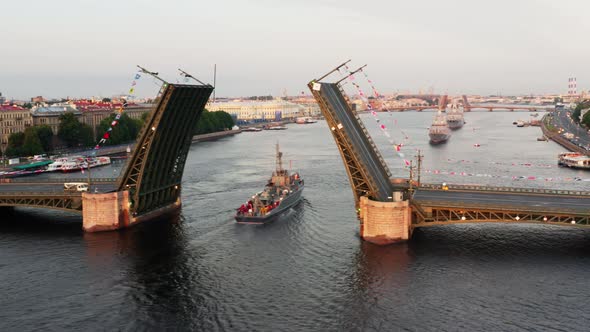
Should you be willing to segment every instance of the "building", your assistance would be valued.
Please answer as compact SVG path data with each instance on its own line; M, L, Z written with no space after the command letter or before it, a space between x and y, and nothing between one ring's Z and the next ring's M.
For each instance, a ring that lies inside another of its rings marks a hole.
M54 134L57 135L60 121L59 116L67 112L73 113L80 122L88 125L92 128L95 138L97 134L96 130L101 121L117 111L123 104L119 102L114 103L98 101L98 102L87 100L77 100L66 103L55 104L50 106L42 106L34 107L31 111L33 118L33 125L46 125L50 126ZM125 108L124 113L133 119L139 120L143 114L152 109L152 104L139 104L129 103Z
M208 104L206 108L211 112L220 111L225 111L235 118L238 123L251 122L278 121L284 121L295 120L296 117L304 115L305 110L306 108L301 105L281 100L273 100L271 101L243 101L221 102L212 103Z
M46 125L50 127L55 136L57 135L59 127L60 122L59 117L63 114L67 112L72 112L81 123L82 121L82 113L73 107L69 104L57 104L50 106L36 106L31 109L30 113L33 119L33 125L36 126Z
M26 128L32 126L33 122L30 111L27 109L19 106L6 104L0 104L0 141L3 152L8 142L8 137L13 133L24 132Z

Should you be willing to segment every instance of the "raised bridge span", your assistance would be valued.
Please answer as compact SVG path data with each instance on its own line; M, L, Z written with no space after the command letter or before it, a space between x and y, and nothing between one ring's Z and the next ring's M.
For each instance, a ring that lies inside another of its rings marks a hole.
M449 185L444 188L439 185L418 183L409 179L392 179L388 168L359 117L352 107L340 84L345 78L333 83L321 81L344 65L344 64L320 78L312 80L308 86L319 105L331 131L344 163L354 195L355 205L360 221L360 235L366 240L380 244L392 243L409 239L414 228L445 224L494 222L555 224L582 227L590 227L590 192L580 191L550 190L502 187Z
M118 179L92 179L92 189L97 188L101 193L64 192L63 182L36 181L32 179L4 179L0 184L0 207L10 207L19 206L55 209L83 213L83 226L86 231L112 230L130 226L139 222L164 214L177 212L180 207L181 180L192 137L192 132L213 90L212 85L167 84L162 90L155 106L146 119L137 139L134 149ZM87 182L87 179L68 179L67 182Z

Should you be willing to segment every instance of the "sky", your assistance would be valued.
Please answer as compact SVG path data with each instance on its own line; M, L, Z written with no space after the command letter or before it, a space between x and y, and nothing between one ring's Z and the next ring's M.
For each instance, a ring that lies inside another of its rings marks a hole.
M525 94L566 93L569 77L577 77L578 89L590 90L590 45L587 41L590 34L590 0L499 0L489 1L467 0L361 0L281 0L167 0L23 0L3 2L0 6L3 15L0 19L0 93L11 98L24 99L39 95L50 98L102 96L106 97L127 92L139 65L156 72L169 82L183 82L176 69L181 68L203 81L213 84L213 66L217 65L216 95L228 97L263 95L297 95L307 91L306 83L351 58L351 69L367 64L365 71L382 93L428 92L456 94ZM141 97L153 97L158 87L155 80L144 76L138 82L136 94ZM340 79L335 74L327 81Z

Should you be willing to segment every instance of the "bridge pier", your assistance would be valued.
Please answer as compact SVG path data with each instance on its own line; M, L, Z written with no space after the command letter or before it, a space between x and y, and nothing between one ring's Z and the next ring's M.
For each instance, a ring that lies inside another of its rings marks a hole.
M87 232L94 232L115 230L127 227L131 224L129 191L119 191L121 192L103 193L82 193L83 215L83 229Z
M408 200L389 202L374 201L364 196L360 198L360 216L361 220L360 231L361 238L369 242L380 245L384 245L407 241L411 235L411 209Z

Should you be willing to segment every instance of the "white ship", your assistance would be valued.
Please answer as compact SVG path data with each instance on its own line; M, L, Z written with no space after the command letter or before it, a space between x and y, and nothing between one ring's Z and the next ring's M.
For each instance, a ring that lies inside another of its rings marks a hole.
M61 171L66 172L79 171L83 169L92 168L107 165L111 163L110 157L77 157L67 161L63 163L60 169Z
M464 113L463 108L460 108L457 104L453 103L450 108L451 109L447 109L447 122L450 129L457 129L461 128L464 124Z
M447 141L451 136L451 132L445 114L439 110L435 116L432 124L429 130L430 143L435 144L443 143Z

